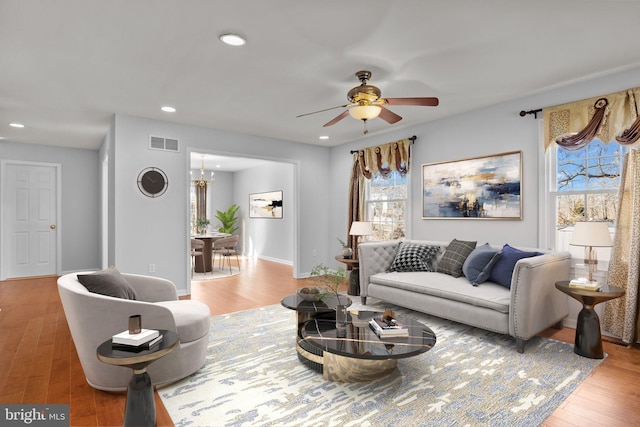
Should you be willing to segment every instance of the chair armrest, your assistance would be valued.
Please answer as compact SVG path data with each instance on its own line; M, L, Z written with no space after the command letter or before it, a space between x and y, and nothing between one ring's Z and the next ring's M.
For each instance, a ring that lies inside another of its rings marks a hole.
M540 256L522 259L516 263L512 277L511 292L511 306L509 316L509 327L510 335L516 338L527 340L541 331L558 322L568 315L568 299L555 288L555 281L568 280L569 276L571 255L569 252L552 252Z
M139 301L153 302L178 300L177 290L174 283L166 279L157 277L138 275L134 274L122 273L122 274L135 291Z
M360 296L364 297L368 296L367 289L370 282L370 276L386 271L391 266L401 241L378 241L374 242L369 242L358 244L359 275L360 283Z

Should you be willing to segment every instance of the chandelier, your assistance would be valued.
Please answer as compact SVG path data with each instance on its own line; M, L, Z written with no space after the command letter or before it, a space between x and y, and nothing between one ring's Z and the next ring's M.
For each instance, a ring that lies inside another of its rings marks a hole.
M211 173L210 178L207 182L207 180L204 175L204 157L203 155L201 162L200 177L197 179L193 181L195 186L197 187L206 188L208 183L209 184L213 185L215 182L215 174L212 170Z

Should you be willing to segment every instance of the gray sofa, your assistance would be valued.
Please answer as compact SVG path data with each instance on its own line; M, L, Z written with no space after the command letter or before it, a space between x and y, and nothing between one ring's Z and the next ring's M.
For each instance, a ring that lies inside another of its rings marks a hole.
M414 271L410 272L387 272L399 248L400 241L364 242L358 246L359 261L360 296L363 304L370 297L411 309L491 331L509 335L515 338L517 351L522 353L527 340L546 328L556 325L561 326L562 319L568 315L568 299L555 288L555 281L568 280L571 256L569 252L551 252L540 249L518 248L544 253L538 256L521 259L516 263L511 278L511 289L489 281L473 286L465 276L458 277L436 272ZM449 242L412 240L407 242L441 247L433 263L434 271Z
M93 388L109 391L126 390L133 371L125 367L108 365L98 360L96 354L97 347L115 334L128 329L128 319L130 315L141 314L143 328L172 330L178 333L180 344L174 351L149 365L148 371L154 385L161 385L181 379L195 372L204 364L210 327L210 311L208 306L201 302L189 300L179 300L174 283L163 278L121 273L134 291L138 299L134 300L113 297L91 292L78 281L77 274L89 274L93 272L82 272L63 275L58 280L58 289L71 334L87 381Z

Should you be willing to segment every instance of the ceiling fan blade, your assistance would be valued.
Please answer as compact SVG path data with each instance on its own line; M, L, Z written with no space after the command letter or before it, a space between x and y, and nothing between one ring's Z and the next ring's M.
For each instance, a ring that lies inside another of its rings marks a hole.
M438 106L439 102L438 98L434 97L411 97L407 98L384 98L385 103L388 105L392 105L401 106L399 105L408 106Z
M385 108L381 106L380 105L381 111L379 117L384 120L390 124L394 124L402 119L402 117Z
M349 110L346 110L330 121L323 125L323 127L326 127L334 125L336 123L349 115Z
M325 109L312 112L303 114L296 116L296 118L318 113L327 111L339 108L345 108L353 104L346 104L344 105L338 106Z

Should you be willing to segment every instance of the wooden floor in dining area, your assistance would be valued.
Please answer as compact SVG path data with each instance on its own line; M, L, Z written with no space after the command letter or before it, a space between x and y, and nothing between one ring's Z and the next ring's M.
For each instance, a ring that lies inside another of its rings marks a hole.
M70 404L70 426L117 426L123 423L125 393L108 393L92 389L86 382L72 341L56 288L56 277L45 277L4 281L0 282L0 385L0 404ZM546 426L619 426L640 425L640 346L627 347L605 342L604 349L609 355L580 386L560 406L542 425ZM306 285L303 280L293 279L291 266L263 260L241 258L242 274L208 281L193 282L191 298L207 303L213 316L278 303L285 296ZM549 329L540 335L567 342L573 342L575 330L568 328L560 330ZM173 426L172 421L156 393L157 426Z

